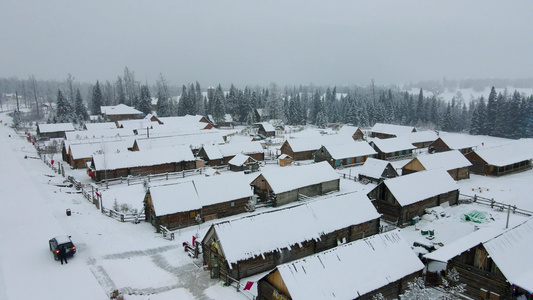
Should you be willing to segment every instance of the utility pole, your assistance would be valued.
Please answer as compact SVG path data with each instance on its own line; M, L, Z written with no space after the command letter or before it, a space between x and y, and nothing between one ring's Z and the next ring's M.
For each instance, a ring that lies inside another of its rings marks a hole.
M507 218L506 225L506 229L508 229L510 216L511 205L509 203L508 208Z

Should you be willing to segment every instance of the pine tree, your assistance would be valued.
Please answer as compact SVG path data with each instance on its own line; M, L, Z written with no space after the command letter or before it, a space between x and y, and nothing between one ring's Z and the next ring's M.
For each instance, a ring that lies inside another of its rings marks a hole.
M92 97L91 114L96 115L100 115L101 113L101 106L103 106L103 97L100 89L99 82L97 81L95 86L93 89Z
M505 119L506 126L505 127L505 135L512 138L517 139L522 137L523 128L524 124L523 119L523 112L520 108L521 104L521 96L519 92L515 90L515 91L509 104L507 117Z
M459 272L455 269L457 268L452 268L452 269L448 271L448 273L445 278L443 276L442 281L442 287L446 292L453 299L460 299L460 295L465 292L466 288L466 284L462 283L460 283L459 274Z
M79 89L77 89L75 99L75 114L79 123L80 123L89 119L89 115L85 106L82 99L81 94Z
M157 99L158 97L156 113L158 117L168 117L172 115L173 111L173 106L170 102L170 96L167 84L164 77L161 73L156 83L157 87Z
M71 122L72 118L72 109L70 105L63 95L61 91L61 90L58 89L58 93L56 105L56 114L54 119L55 123L64 123Z
M149 89L147 85L142 85L140 91L140 96L139 105L137 109L145 114L150 114L152 111L151 101L151 97Z
M425 119L424 100L423 91L424 90L420 89L418 100L416 108L416 114L415 112L416 118L416 122L414 123L423 123L426 121Z
M221 84L219 84L215 92L213 104L213 108L212 115L214 120L213 120L216 124L220 124L224 122L225 120L225 115L224 98L224 94L220 85Z
M401 297L402 300L428 300L432 299L430 293L428 289L426 289L425 284L423 279L419 277L416 277L413 282L408 282L408 289Z
M498 108L497 107L497 94L495 90L495 87L493 86L489 95L487 106L487 110L486 114L487 118L486 121L485 130L487 135L494 135L495 131L495 126L497 119Z

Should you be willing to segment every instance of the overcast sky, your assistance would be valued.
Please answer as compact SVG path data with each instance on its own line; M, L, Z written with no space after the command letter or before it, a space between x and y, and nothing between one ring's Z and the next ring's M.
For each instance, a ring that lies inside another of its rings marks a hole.
M479 78L529 78L533 76L533 1L471 1L457 0L435 1L325 1L303 0L281 1L243 1L111 0L0 0L0 77L28 78L31 73L38 79L64 80L70 72L77 81L88 82L114 80L123 74L124 66L135 72L137 80L154 84L160 72L170 83L179 85L199 81L202 86L233 83L237 85L300 84L335 85L368 83L372 79L379 83L402 83L421 80Z

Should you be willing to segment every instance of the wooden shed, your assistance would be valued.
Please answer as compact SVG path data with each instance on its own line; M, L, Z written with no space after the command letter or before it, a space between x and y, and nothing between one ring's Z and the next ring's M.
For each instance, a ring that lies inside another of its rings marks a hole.
M330 192L340 190L340 177L327 162L322 162L313 164L300 166L295 166L264 171L252 181L255 194L259 195L259 201L270 203L274 206L281 206L296 201L301 197L311 197L324 194Z
M278 157L279 165L282 167L289 166L291 165L293 160L292 157L286 154L283 154Z
M370 137L375 138L387 139L402 136L417 131L415 127L409 126L396 125L380 123L376 123L370 130Z
M362 167L357 169L358 173L358 180L362 182L366 180L371 181L369 182L379 183L386 179L397 177L400 176L395 169L389 161L379 160L381 159L368 158Z
M261 278L258 282L258 300L267 300L279 298L292 300L325 299L332 297L338 299L372 299L375 295L380 294L386 299L395 299L407 289L407 283L422 275L423 265L399 232L392 231L387 233L379 234L339 246L330 250L277 266L274 270ZM345 283L348 278L351 284Z
M469 168L473 165L457 150L453 150L451 151L441 152L433 154L423 155L418 156L402 167L402 175L406 175L412 173L420 171L436 169L441 168L447 171L454 180L469 179Z
M256 133L263 135L267 137L273 137L276 135L275 128L273 125L267 122L260 122L262 123L258 123L254 124L258 127L258 132Z
M369 157L377 156L377 152L365 141L351 141L351 142L340 144L336 144L324 145L314 153L314 161L317 162L326 161L334 168L341 168L344 166L351 166L363 164Z
M379 230L379 215L364 194L353 193L308 202L295 206L213 224L202 239L203 254L204 264L208 266L212 278L225 278L230 277L237 280L266 271L271 270L278 265L308 256L312 254L330 249L344 242L349 242L376 234Z
M239 214L247 211L247 206L252 196L252 192L249 185L250 177L242 174L233 173L218 176L204 177L200 177L188 182L177 184L151 187L146 195L145 208L146 221L151 223L159 231L161 225L171 229L181 228L199 224L203 222Z
M479 148L465 155L468 160L472 163L471 172L482 175L500 176L521 171L530 169L532 168L533 150L533 139L523 139L510 142L510 143L488 148Z
M257 161L264 161L264 150L260 142L239 142L235 143L231 143L220 145L204 145L198 152L198 157L202 158L206 163L206 165L212 166L216 166L227 165L232 158L236 155L240 153L251 157Z
M406 159L412 157L413 151L416 147L411 144L408 140L403 137L395 137L393 138L381 139L377 138L370 141L370 145L378 152L377 157L378 159L387 160L393 160Z
M294 138L288 139L284 141L280 149L281 154L285 154L292 157L294 161L313 160L315 152L319 150L323 145L329 145L346 144L353 141L349 135L336 134L310 138Z
M399 226L403 226L410 223L413 218L422 216L427 208L438 206L446 201L451 205L457 204L459 195L458 185L446 171L439 169L427 171L419 172L386 180L377 185L368 195L379 212L383 214L384 219Z
M75 131L75 129L72 123L57 123L55 124L38 124L36 133L38 137L43 138L65 138L66 131L67 132Z
M435 251L425 255L429 266L433 262L445 263L447 271L455 268L459 273L459 282L466 284L465 294L473 299L529 299L533 290L533 278L530 271L533 267L533 260L531 260L531 251L533 244L533 218L526 221L504 232L490 228L483 228L466 236Z
M249 156L239 153L238 152L228 163L228 165L231 171L244 171L248 173L254 172L259 170L259 162L253 158Z

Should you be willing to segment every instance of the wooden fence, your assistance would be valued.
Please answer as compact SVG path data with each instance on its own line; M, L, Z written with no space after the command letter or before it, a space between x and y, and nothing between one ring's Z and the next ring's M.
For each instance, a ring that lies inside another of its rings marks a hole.
M474 196L464 194L460 194L459 201L463 203L476 203L484 205L489 206L494 209L498 210L503 211L508 208L509 208L509 204L502 203L494 200L493 198L491 199L479 196L475 193ZM533 212L519 208L515 205L510 207L510 209L513 214L519 214L527 216L532 216Z

